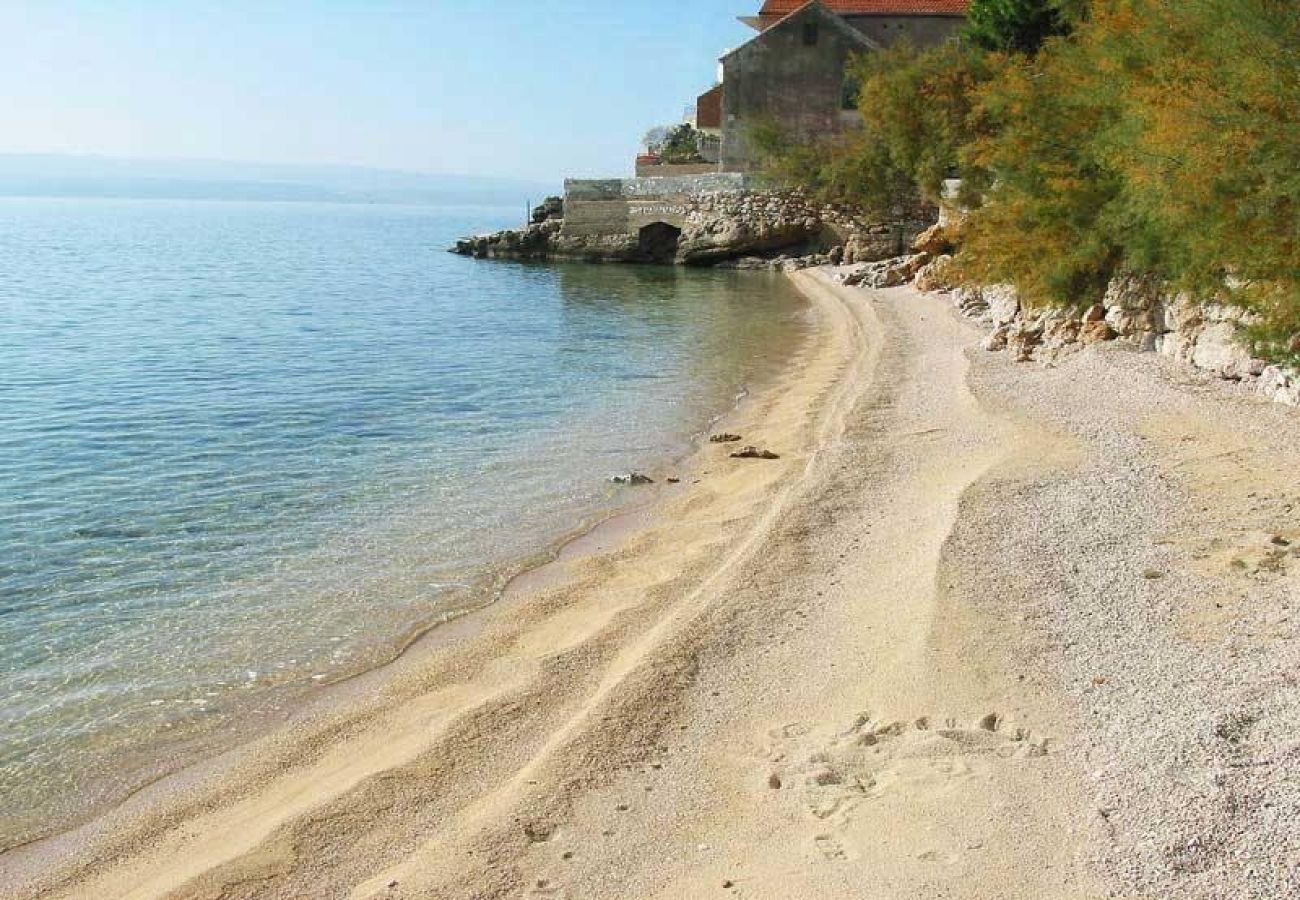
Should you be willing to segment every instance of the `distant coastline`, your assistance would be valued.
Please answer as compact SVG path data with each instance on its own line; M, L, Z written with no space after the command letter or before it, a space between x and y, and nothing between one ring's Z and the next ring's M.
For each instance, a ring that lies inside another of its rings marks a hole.
M347 166L268 164L197 160L144 160L86 156L37 155L0 155L0 197L25 197L354 203L359 204L409 204L521 206L554 191L556 185L523 179L417 173Z

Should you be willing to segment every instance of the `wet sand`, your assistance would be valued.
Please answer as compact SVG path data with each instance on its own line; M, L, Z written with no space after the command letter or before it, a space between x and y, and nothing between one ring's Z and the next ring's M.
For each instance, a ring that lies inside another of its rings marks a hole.
M1092 350L1057 370L1032 370L975 351L979 335L936 297L843 289L809 271L792 276L811 301L815 323L787 373L722 425L744 442L704 446L649 511L590 536L492 607L436 631L397 662L240 750L153 787L87 829L0 857L0 897L792 898L1213 896L1227 884L1256 897L1290 870L1249 877L1231 845L1182 869L1141 855L1152 832L1158 845L1186 841L1184 819L1154 817L1182 783L1158 762L1181 735L1133 728L1156 697L1171 728L1224 681L1179 698L1190 626L1208 660L1223 651L1203 629L1232 627L1200 613L1163 631L1158 606L1241 573L1196 543L1245 519L1235 489L1201 503L1225 456L1187 457L1187 428L1218 429L1233 416L1259 426L1252 467L1289 466L1287 419L1218 389L1181 383L1153 363ZM1293 590L1296 576L1285 561L1268 571L1267 591ZM1093 419L1080 373L1109 382ZM1276 716L1266 734L1283 734L1295 707L1270 694ZM777 451L779 460L731 459L744 443ZM1273 759L1278 746L1237 744L1237 752ZM1146 635L1113 608L1149 614ZM1275 492L1300 491L1286 475Z

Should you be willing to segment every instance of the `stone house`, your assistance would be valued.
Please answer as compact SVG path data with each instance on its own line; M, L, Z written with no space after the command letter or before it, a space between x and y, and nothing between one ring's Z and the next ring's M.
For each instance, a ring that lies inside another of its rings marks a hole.
M741 18L759 32L754 38L721 58L721 83L700 99L713 109L720 93L721 171L750 172L757 164L746 133L756 124L773 121L798 136L812 138L831 134L857 124L855 89L845 75L853 55L878 50L905 39L917 47L933 46L956 37L964 23L968 0L767 0L757 16Z

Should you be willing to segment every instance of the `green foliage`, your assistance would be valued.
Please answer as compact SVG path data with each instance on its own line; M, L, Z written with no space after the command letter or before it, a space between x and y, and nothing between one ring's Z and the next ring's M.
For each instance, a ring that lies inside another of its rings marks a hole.
M1074 16L1067 12L1060 0L972 0L967 14L969 22L963 35L967 41L977 47L990 51L1029 54L1035 54L1049 38L1068 33Z
M970 41L925 51L902 46L855 60L849 77L860 85L863 129L812 146L791 141L772 128L764 136L772 171L832 196L884 210L904 192L918 190L935 199L945 177L957 172L972 201L958 266L971 278L1014 283L1028 304L1095 303L1108 280L1122 268L1152 272L1201 297L1222 298L1254 308L1262 319L1251 335L1263 355L1300 362L1300 4L1290 0L1092 0L1088 5L1007 0L977 0L972 4Z
M981 86L974 99L973 116L980 122L981 134L961 151L965 169L978 171L990 188L966 225L963 252L958 260L963 271L979 280L1014 283L1028 304L1077 303L1096 299L1123 261L1125 223L1116 204L1122 189L1117 174L1099 158L1093 136L1113 123L1117 113L1105 95L1079 87L1080 79L1089 79L1088 60L1075 44L1061 44L1054 53L1034 60L1019 56L999 57L1000 75Z
M1156 272L1201 295L1214 296L1234 285L1232 300L1260 309L1269 324L1257 335L1274 351L1300 330L1300 123L1300 8L1275 0L1099 0L1072 40L1052 43L1034 60L1005 60L1003 75L981 87L975 106L984 134L963 150L963 159L997 183L984 206L972 216L964 261L974 274L1015 282L1032 302L1087 300L1119 265Z
M659 155L664 163L673 164L690 164L704 161L700 151L703 134L687 123L671 127L661 126L650 130L643 140L648 150Z
M850 201L875 211L888 211L902 195L921 194L935 201L941 196L943 181L956 175L959 149L973 137L968 126L973 88L989 73L984 56L950 44L923 52L905 44L854 59L846 80L855 90L864 129L818 142L797 141L770 122L753 129L748 137L764 161L766 171L780 180L809 186L825 199Z

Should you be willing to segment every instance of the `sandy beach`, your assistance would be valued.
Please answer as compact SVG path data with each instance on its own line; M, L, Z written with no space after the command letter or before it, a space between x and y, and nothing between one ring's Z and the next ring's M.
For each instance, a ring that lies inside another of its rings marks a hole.
M787 373L721 424L743 442L703 445L648 508L594 532L518 583L499 604L432 632L389 668L358 679L251 744L149 788L82 830L0 856L0 898L47 898L907 898L1287 897L1300 893L1300 663L1293 606L1300 597L1300 418L1153 356L1097 345L1047 368L979 351L980 334L939 295L843 288L811 270L790 276L810 300L814 326ZM777 460L731 458L745 444L775 451Z

